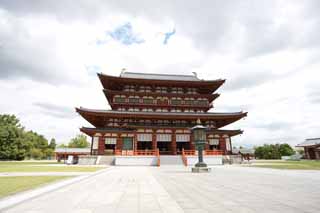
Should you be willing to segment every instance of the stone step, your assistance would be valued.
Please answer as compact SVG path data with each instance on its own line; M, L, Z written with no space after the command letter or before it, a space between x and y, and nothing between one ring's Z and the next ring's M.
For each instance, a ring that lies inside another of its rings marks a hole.
M183 165L182 157L179 155L160 155L160 165Z

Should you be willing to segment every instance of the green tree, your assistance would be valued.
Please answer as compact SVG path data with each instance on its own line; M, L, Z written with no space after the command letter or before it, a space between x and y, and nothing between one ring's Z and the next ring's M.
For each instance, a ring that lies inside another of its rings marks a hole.
M80 134L78 135L74 138L72 138L68 145L68 147L73 148L85 148L90 146L90 143L88 143L87 138L85 135Z
M50 140L49 147L50 148L54 150L55 149L57 145L55 139L53 138Z
M281 159L281 156L289 156L295 153L291 146L285 143L286 144L265 144L262 146L255 147L255 156L260 159Z
M33 159L35 159L39 160L44 158L44 155L41 149L36 148L32 148L34 149L31 149L30 153L30 157Z
M26 145L24 142L23 138L23 134L24 130L16 116L14 115L2 114L4 115L0 115L0 159L2 159L23 160L25 156L26 152Z
M290 156L296 153L295 152L294 150L289 144L285 143L283 144L281 144L279 149L281 156Z

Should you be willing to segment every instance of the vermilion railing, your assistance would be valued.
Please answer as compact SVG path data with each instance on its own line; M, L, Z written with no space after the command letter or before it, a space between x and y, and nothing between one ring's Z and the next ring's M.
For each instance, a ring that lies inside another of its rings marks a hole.
M221 150L205 150L204 153L204 155L222 155L225 153Z
M224 153L224 151L222 150L204 150L203 153L205 155L223 155ZM198 154L197 150L183 150L182 154L185 156L192 155L190 156L194 155L198 155Z
M115 150L115 155L131 156L136 155L146 155L150 156L157 155L158 151L159 150Z
M181 153L182 155L181 154L182 160L184 165L187 166L188 165L187 160L187 158L185 154L185 150L183 148Z

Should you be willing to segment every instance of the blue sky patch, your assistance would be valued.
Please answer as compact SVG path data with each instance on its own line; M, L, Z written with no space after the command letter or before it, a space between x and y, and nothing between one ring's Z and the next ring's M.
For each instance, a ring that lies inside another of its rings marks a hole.
M164 33L165 38L164 39L163 43L165 46L168 42L171 36L173 36L176 32L175 28L170 32Z
M138 36L140 35L134 34L132 26L130 22L129 22L114 29L114 31L108 32L107 33L111 38L120 42L125 45L138 44L145 42L146 41Z

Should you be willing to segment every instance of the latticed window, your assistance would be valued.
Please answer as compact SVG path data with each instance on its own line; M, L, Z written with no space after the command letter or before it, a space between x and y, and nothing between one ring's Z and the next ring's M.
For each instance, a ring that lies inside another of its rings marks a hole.
M194 99L192 98L187 98L184 100L184 104L187 105L193 105Z
M174 93L182 94L183 92L183 88L177 88L175 87L171 89L171 92Z
M131 96L130 96L128 100L130 104L131 103L139 103L139 101L140 101L138 96L133 96L135 97Z
M208 100L206 99L198 99L197 102L198 105L203 106L207 106L208 104Z
M187 90L187 94L197 94L197 89L195 88L188 88Z
M151 92L151 87L149 86L140 86L139 91L142 92Z
M146 104L153 104L153 98L151 97L144 97L143 99L143 103Z
M117 103L125 103L126 101L126 100L125 96L115 96L114 98L114 102Z
M131 85L127 85L124 87L124 91L128 91L133 92L135 91L135 86Z
M174 105L181 105L182 101L181 102L181 98L172 98L171 100L171 104Z
M167 87L156 87L156 92L159 93L167 93L168 91L167 92Z

